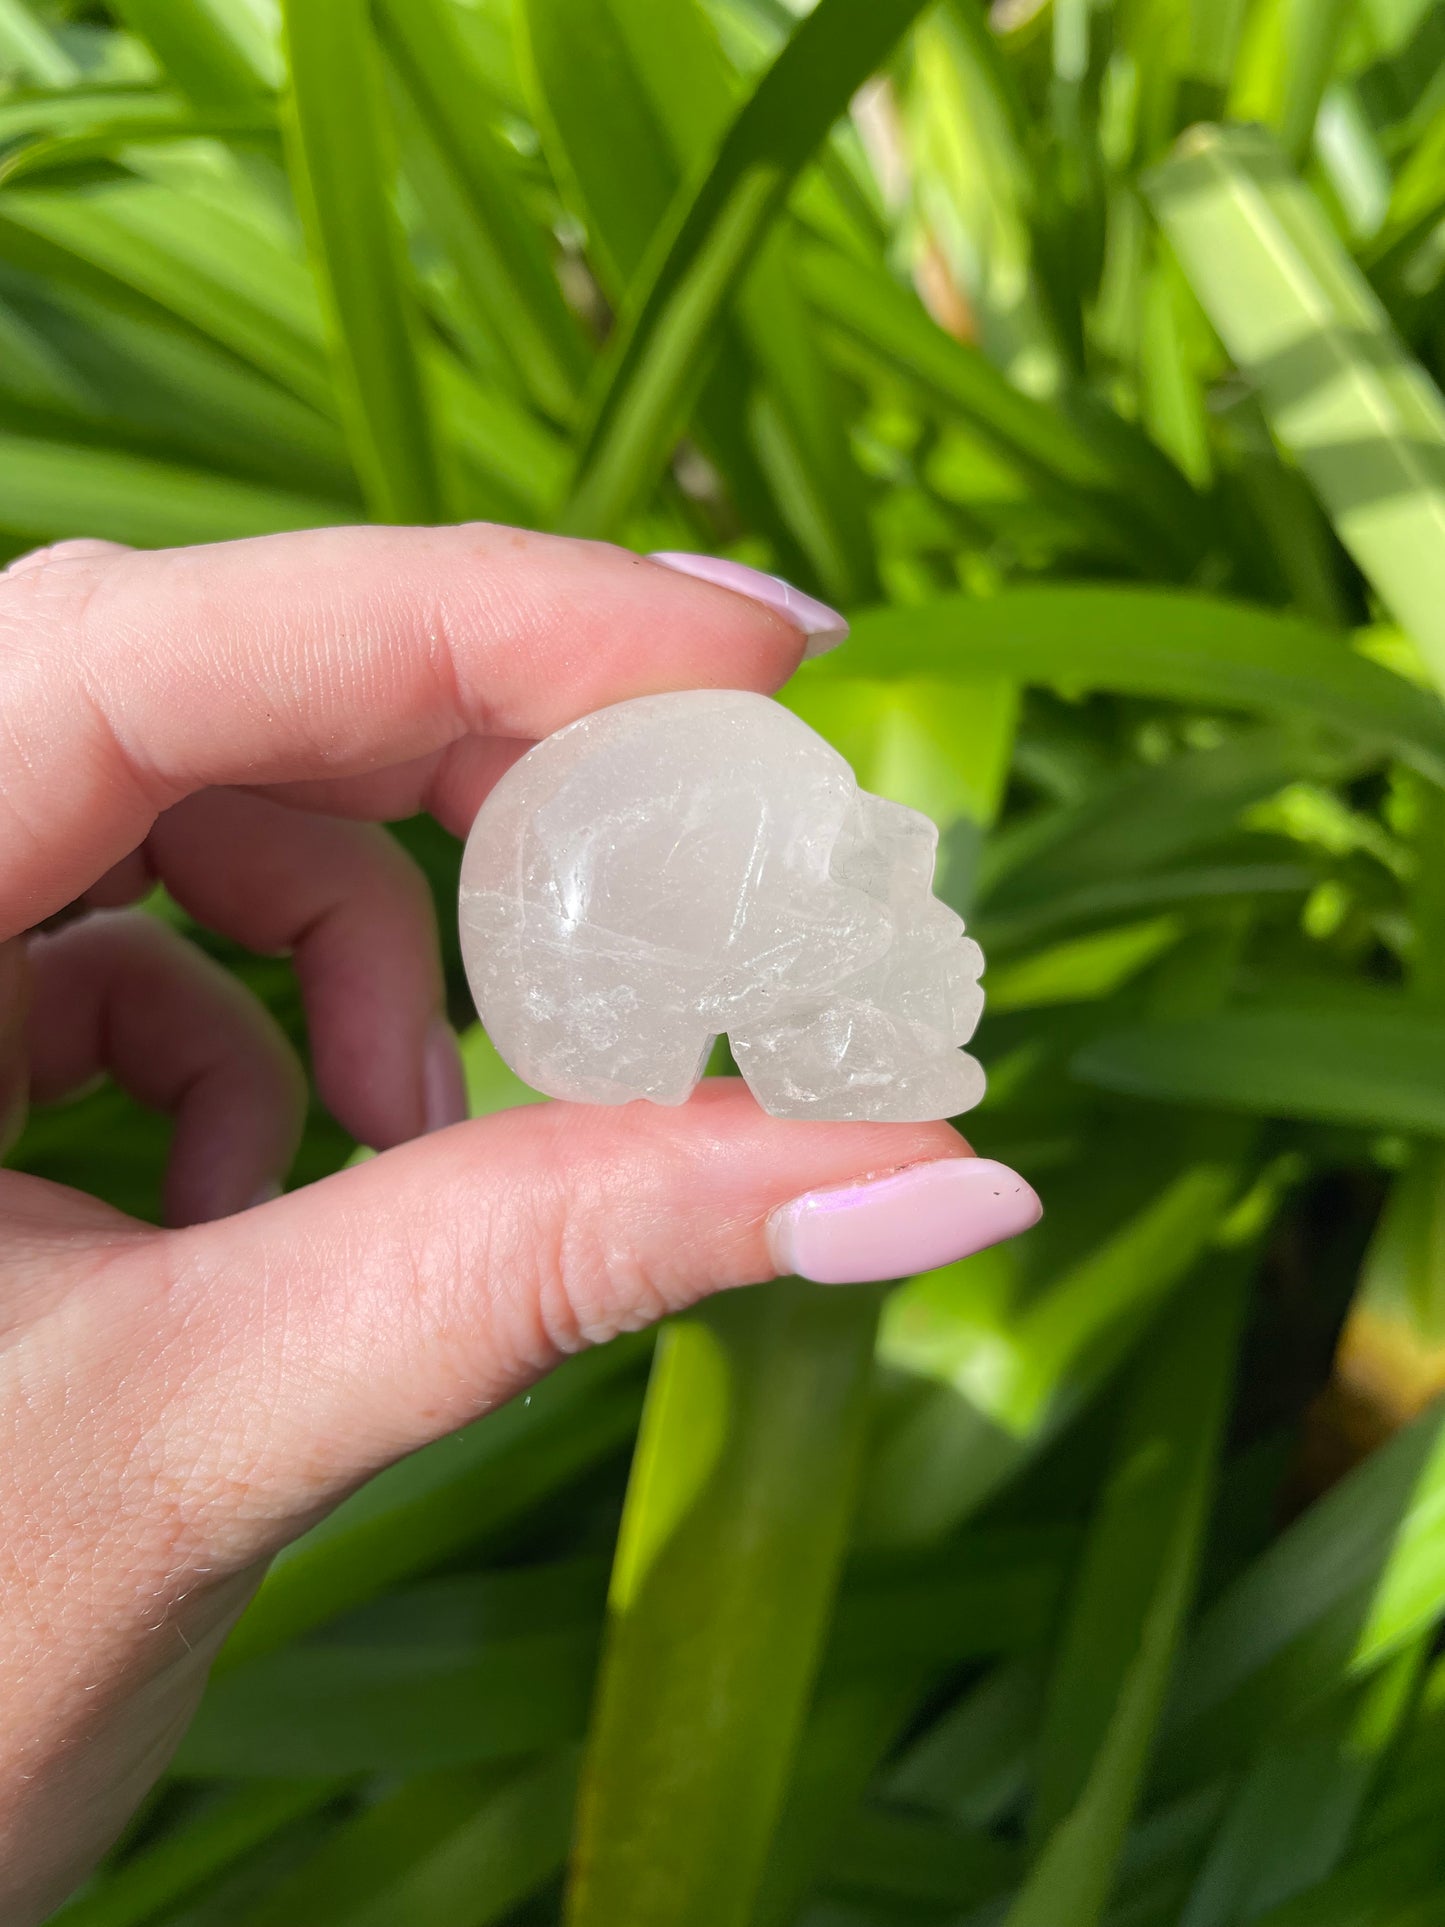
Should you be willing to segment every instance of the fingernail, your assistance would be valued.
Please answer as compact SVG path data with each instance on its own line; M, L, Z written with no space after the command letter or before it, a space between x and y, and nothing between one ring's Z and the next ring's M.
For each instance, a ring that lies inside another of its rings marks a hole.
M269 1180L262 1184L248 1202L245 1208L250 1209L274 1201L282 1196L282 1186L277 1180Z
M456 1034L445 1019L438 1018L429 1031L423 1054L423 1099L424 1131L432 1132L464 1120L469 1115L464 1073Z
M905 1277L955 1261L1022 1232L1040 1220L1043 1206L1030 1185L1009 1167L989 1159L962 1157L919 1164L881 1177L807 1193L774 1211L767 1225L771 1252L780 1272L827 1284L859 1283Z
M733 560L684 552L653 552L648 558L666 567L745 596L783 615L808 638L805 656L814 658L842 644L849 632L849 624L838 612L779 578Z

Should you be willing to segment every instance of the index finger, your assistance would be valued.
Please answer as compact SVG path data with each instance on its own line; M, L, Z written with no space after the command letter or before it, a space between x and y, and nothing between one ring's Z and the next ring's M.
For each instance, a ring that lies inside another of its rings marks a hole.
M802 632L774 609L610 545L476 524L442 528L340 528L160 552L72 549L0 580L0 938L50 916L143 839L159 812L207 785L275 783L361 774L434 751L469 733L536 738L599 706L643 693L694 686L775 689L803 654Z

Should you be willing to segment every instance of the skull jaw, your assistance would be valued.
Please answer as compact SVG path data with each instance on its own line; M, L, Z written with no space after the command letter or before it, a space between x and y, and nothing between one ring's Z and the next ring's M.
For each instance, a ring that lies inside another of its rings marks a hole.
M948 1035L871 1005L844 1001L825 1010L799 1014L762 1029L730 1038L734 1057L758 1103L771 1115L788 1118L913 1123L954 1116L975 1107L985 1092L983 1068Z

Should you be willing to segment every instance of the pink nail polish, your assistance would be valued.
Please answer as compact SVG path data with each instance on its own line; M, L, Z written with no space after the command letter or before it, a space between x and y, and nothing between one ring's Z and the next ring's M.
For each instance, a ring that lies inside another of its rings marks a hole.
M1042 1204L1029 1184L1009 1167L990 1159L960 1157L912 1166L884 1176L807 1193L776 1210L767 1223L770 1246L778 1270L823 1284L848 1284L907 1277L960 1259L1028 1229L1042 1217Z
M812 657L828 652L846 639L850 625L835 609L805 594L782 579L733 560L684 552L653 552L648 558L663 566L745 596L781 614L808 638L805 656Z
M423 1054L423 1098L424 1130L430 1133L464 1120L469 1112L464 1073L456 1033L444 1019L438 1017L429 1032Z

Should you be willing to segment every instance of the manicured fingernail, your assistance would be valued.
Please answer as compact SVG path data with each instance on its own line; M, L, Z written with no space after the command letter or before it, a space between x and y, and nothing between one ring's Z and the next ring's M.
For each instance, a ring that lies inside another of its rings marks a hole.
M830 651L845 640L850 630L847 621L831 607L800 591L782 579L733 560L684 552L653 552L648 558L663 566L745 596L783 615L809 639L804 654L810 658Z
M281 1197L283 1193L281 1184L275 1180L269 1180L262 1184L248 1202L247 1209L252 1208L272 1202Z
M438 1017L429 1031L423 1054L423 1100L424 1130L430 1133L461 1121L468 1116L468 1103L463 1069L456 1034L444 1019Z
M1040 1220L1043 1206L1030 1185L1009 1167L989 1159L962 1157L916 1165L884 1176L807 1193L775 1211L767 1224L771 1252L780 1271L825 1284L859 1283L905 1277L955 1261L1022 1232Z

